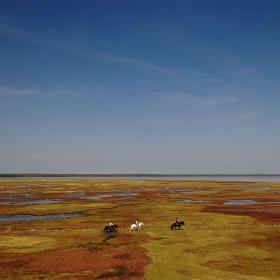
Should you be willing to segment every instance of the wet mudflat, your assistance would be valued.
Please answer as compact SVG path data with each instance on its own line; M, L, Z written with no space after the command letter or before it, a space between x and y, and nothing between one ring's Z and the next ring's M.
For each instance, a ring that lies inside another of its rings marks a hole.
M242 279L247 280L278 279L280 272L280 206L279 202L280 184L274 183L220 182L153 180L111 180L75 179L73 180L29 180L1 181L0 192L0 279L116 279ZM103 229L111 221L119 226L119 232L109 234L103 233ZM136 219L145 223L142 231L130 233L130 226ZM177 217L186 223L181 230L171 231L170 226Z

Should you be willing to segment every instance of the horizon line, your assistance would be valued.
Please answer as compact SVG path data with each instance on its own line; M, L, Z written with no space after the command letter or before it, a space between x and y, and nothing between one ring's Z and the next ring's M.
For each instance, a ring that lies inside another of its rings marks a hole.
M235 177L240 176L244 176L248 177L253 176L257 177L258 176L280 176L280 173L43 173L37 172L35 173L0 173L0 177L190 177L201 176L199 177L230 176Z

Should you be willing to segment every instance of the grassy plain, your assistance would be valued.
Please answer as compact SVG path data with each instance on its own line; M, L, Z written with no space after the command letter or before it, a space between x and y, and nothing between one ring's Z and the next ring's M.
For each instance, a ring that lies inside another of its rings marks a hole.
M122 180L0 180L0 279L69 279L73 280L106 279L225 279L258 280L279 279L280 269L280 184L272 183L221 182L207 181L168 181L148 180L144 181ZM23 217L20 215L41 215L75 213L83 213L83 216L60 220L49 220L20 222L6 220L12 217ZM102 229L110 221L120 226L119 233L107 234L103 233ZM130 233L130 226L136 219L145 223L143 231ZM180 230L171 231L170 226L175 220L177 216L187 224ZM46 199L52 203L39 204Z

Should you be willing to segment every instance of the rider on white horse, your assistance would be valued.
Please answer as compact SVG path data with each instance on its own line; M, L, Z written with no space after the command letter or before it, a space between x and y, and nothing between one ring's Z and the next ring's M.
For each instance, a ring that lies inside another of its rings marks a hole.
M142 227L144 224L143 222L138 222L137 218L135 222L135 223L131 225L131 231L140 231Z

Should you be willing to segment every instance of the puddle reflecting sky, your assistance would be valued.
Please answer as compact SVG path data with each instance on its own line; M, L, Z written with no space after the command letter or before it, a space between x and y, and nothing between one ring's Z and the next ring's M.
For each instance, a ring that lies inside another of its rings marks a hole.
M258 203L254 200L229 200L225 202L224 201L224 205L253 205Z
M20 222L39 221L46 221L51 220L49 221L56 220L61 220L78 217L86 215L85 213L81 212L74 212L72 213L63 213L57 214L37 215L27 215L23 214L7 215L0 215L0 224L11 223Z
M199 200L185 199L179 199L181 200L177 200L177 202L190 203L210 203L213 201L209 200Z
M173 193L187 194L198 193L205 193L217 191L215 189L201 190L194 190L178 189L172 189L174 190L170 189L172 190L168 190L168 192Z
M63 196L63 198L68 198L89 200L98 201L104 199L116 197L125 198L132 198L138 195L137 193L133 192L122 192L124 193L118 192L92 195L84 193L85 192L81 192L77 193L73 193Z
M259 190L269 190L272 188L269 186L238 186L238 188L246 189Z
M224 205L247 205L264 204L280 204L280 202L278 201L263 201L247 200L229 200L225 202L224 201Z
M39 200L35 200L17 201L2 201L1 200L0 205L15 205L19 206L23 205L27 205L44 204L53 204L58 203L61 201L59 200L43 199Z

